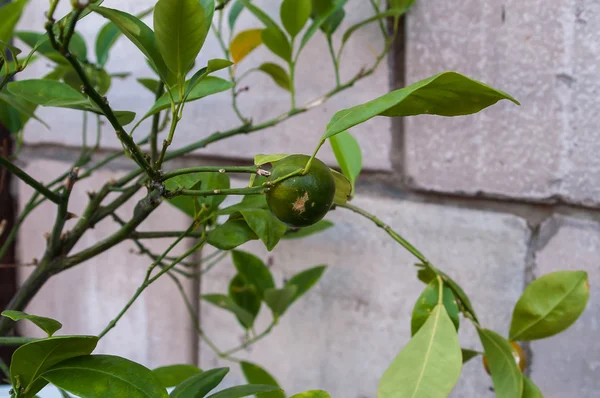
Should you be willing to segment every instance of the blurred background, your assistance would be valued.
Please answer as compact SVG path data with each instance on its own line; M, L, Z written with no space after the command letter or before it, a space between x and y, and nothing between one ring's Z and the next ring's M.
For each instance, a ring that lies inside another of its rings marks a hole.
M576 324L559 336L523 345L530 358L527 371L546 397L597 397L600 390L600 303L594 290L600 283L600 133L596 118L600 111L600 0L418 0L401 25L401 34L390 55L375 74L321 106L270 129L226 140L179 161L176 165L221 164L250 164L254 153L311 153L332 114L445 70L455 70L512 94L521 104L520 108L505 100L477 115L457 118L426 116L401 119L377 118L352 130L362 147L364 165L355 200L405 236L438 266L459 282L470 296L483 325L507 336L513 306L526 285L539 276L560 269L585 269L589 274L592 294L587 310ZM322 264L330 266L318 285L288 311L269 337L238 355L266 367L289 393L321 388L339 398L374 398L379 377L410 336L410 317L414 302L424 286L417 280L413 258L381 231L359 217L339 210L327 216L336 226L311 238L283 242L269 254L259 241L242 246L269 263L278 283L302 269ZM97 334L118 313L142 280L149 260L137 254L129 241L87 263L54 277L28 307L28 312L57 318L65 325L62 333ZM115 328L100 342L99 351L121 355L151 367L184 362L204 367L232 366L229 385L244 381L236 365L222 361L198 337L175 286L166 279L149 288ZM79 155L82 118L80 112L42 107L38 113L52 128L29 122L19 165L45 183L64 172ZM184 281L206 333L221 347L237 346L244 335L232 314L199 303L199 294L226 292L233 271L229 258L199 281ZM115 45L106 68L111 72L131 72L134 76L114 82L107 96L113 108L144 113L155 100L132 77L152 77L144 58L129 41L122 39ZM12 262L24 266L0 268L1 300L7 301L45 247L44 236L54 221L54 207L42 205L29 217L20 231ZM188 105L175 137L174 148L237 125L228 92ZM299 59L296 83L299 104L315 99L336 85L325 39L318 33ZM238 101L243 113L259 123L289 109L289 96L264 75L254 74ZM382 46L380 27L371 23L353 36L341 61L342 81L349 80L372 62ZM491 381L478 358L467 363L452 397L494 397ZM79 214L87 201L86 191L97 189L104 181L130 171L133 163L126 159L75 185L70 211ZM1 218L15 218L32 191L16 179L6 181L0 208ZM143 225L143 229L181 230L189 226L185 215L165 204ZM42 32L47 0L30 0L18 29ZM373 14L367 0L348 0L344 24L335 39L338 44L344 28ZM106 0L103 5L136 14L154 4L154 0ZM77 28L92 49L95 33L106 21L92 14ZM117 228L106 220L82 238L80 249L98 241ZM274 57L261 47L239 64L239 73ZM196 64L223 56L215 38L210 35ZM480 349L474 328L462 321L460 334L463 347ZM102 136L102 153L111 153L122 148L107 124ZM39 77L50 70L47 60L37 60L19 78ZM261 26L248 11L242 13L235 31ZM277 20L280 0L254 0ZM320 156L332 165L336 162L328 146ZM36 328L22 325L21 335L38 336ZM125 217L133 212L134 200L122 210ZM63 0L58 15L68 12L70 4ZM170 242L152 241L156 252ZM141 138L149 128L149 121L138 129ZM265 313L257 329L269 324Z

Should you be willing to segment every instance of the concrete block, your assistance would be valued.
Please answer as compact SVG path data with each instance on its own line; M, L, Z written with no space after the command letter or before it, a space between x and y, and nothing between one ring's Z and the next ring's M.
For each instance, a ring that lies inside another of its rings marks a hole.
M383 61L375 74L363 80L353 88L335 96L325 103L305 114L299 115L272 128L254 133L250 136L242 135L211 146L200 153L213 156L237 157L247 159L258 153L312 153L330 118L336 111L365 102L386 93L389 89L387 62ZM115 110L134 110L138 116L144 115L154 102L153 95L136 83L135 78L152 76L142 54L126 38L121 38L115 45L107 66L108 72L131 72L132 76L125 80L114 80L107 97ZM186 106L183 119L179 125L172 148L180 147L203 138L216 131L224 131L241 125L232 109L230 92L218 94ZM335 87L335 77L326 42L322 34L318 32L299 58L296 75L297 104L301 105L321 96ZM290 109L289 94L277 86L266 75L254 73L240 84L249 87L249 91L240 95L239 99L241 111L257 124L276 117ZM77 111L46 108L38 111L41 118L53 126L50 132L34 121L27 127L26 140L31 143L50 142L77 146L81 144L81 114ZM363 149L365 168L388 170L392 167L389 158L391 139L389 118L380 118L353 129ZM383 41L377 24L370 24L356 33L348 43L342 59L342 82L347 81L375 61L374 51L381 51ZM44 17L43 12L47 7L47 0L32 0L19 26L21 30L43 31ZM337 49L343 32L351 25L373 14L370 2L351 0L346 7L347 17L336 38ZM87 40L89 57L93 60L95 34L107 20L91 13L77 29ZM283 63L262 46L238 65L238 75L267 61ZM224 58L216 37L210 34L196 63L198 69L212 58ZM127 1L107 0L102 6L116 8L134 14L151 6L156 1L146 0ZM38 78L47 72L49 62L41 60L30 65L20 78ZM243 11L236 25L236 31L263 26L247 11ZM104 123L102 142L103 147L122 149L109 124ZM254 1L278 20L280 0ZM135 138L142 139L150 129L150 118L135 133ZM321 154L328 162L336 162L328 145ZM68 12L69 2L60 2L58 15ZM95 117L88 124L95 133ZM151 16L144 20L151 27L153 22Z
M143 280L147 268L152 262L145 256L140 256L132 242L126 242L86 262L52 277L26 309L30 313L54 318L62 322L64 327L58 334L88 334L97 335L118 314ZM195 361L194 337L190 318L175 286L168 278L162 278L144 292L120 321L99 343L97 352L123 356L151 367L168 364ZM19 233L18 240L19 259L23 263L30 263L35 257L40 259L46 246L43 234L51 229L56 215L56 206L46 201L27 218ZM164 203L153 215L140 226L140 230L181 230L187 228L189 222L184 214ZM116 172L97 172L93 177L77 182L72 193L69 211L80 215L88 201L86 191L96 190L108 179L123 174ZM32 160L27 164L26 171L35 177L47 182L68 169L69 164L55 161ZM73 250L72 254L92 245L116 231L116 225L112 220L106 219L87 232ZM131 216L135 204L142 196L138 195L119 210L118 214L125 219ZM152 251L161 253L172 240L153 240L147 242ZM19 182L19 201L22 206L29 198L32 191L29 186ZM23 321L20 331L29 336L41 336L39 329ZM19 270L20 281L24 280L31 271L30 266ZM191 281L182 280L188 296L194 291ZM185 242L172 253L183 252ZM67 230L74 225L75 219L66 223Z
M410 338L410 318L414 303L424 286L416 277L415 260L401 247L369 221L340 208L327 216L337 225L323 233L303 240L285 241L269 254L259 243L248 244L242 248L254 252L269 263L278 285L302 269L321 264L330 265L320 283L289 309L271 335L236 356L261 364L273 374L289 395L307 389L326 389L334 397L360 398L374 397L379 379L391 361ZM527 244L530 233L524 220L510 215L477 211L376 197L360 191L356 199L357 205L372 211L424 252L434 264L446 271L462 285L472 299L484 325L505 334L508 328L512 307L522 291ZM232 315L211 305L202 303L200 312L205 331L223 351L242 342L243 332ZM476 359L466 365L453 397L494 397L489 390L491 381L484 371L480 361ZM224 293L235 271L229 260L203 276L201 293ZM201 367L232 366L232 376L227 380L230 384L244 382L236 364L218 359L207 345L202 342L200 350ZM463 319L461 329L462 346L480 348L474 328ZM258 333L270 322L269 311L263 306L257 328Z
M600 189L595 183L600 175L599 144L596 123L589 116L599 112L600 104L595 95L600 86L594 67L600 61L599 32L594 27L600 23L600 5L596 2L567 2L470 0L455 4L441 0L418 2L408 17L406 56L407 61L406 78L408 84L445 70L455 70L508 92L521 102L521 108L505 101L475 116L448 118L426 116L406 118L404 165L407 179L412 186L425 190L543 200L559 198L571 203L597 205L600 201Z
M600 269L597 264L600 253L600 223L568 217L557 216L543 224L540 234L540 246L536 253L536 261L535 276L538 277L551 272L562 270L584 270L588 272L591 289L590 301L587 308L578 321L566 331L556 336L532 342L533 354L531 376L547 398L574 397L589 398L596 397L600 386L598 375L600 371L600 347L597 340L600 317L600 303L596 290L600 283Z

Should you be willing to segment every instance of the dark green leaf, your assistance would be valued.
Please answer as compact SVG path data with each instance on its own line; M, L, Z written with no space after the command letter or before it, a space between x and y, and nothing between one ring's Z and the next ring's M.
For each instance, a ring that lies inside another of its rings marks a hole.
M213 76L208 76L199 81L186 99L186 102L191 102L205 97L211 95L228 90L232 87L232 82ZM153 106L144 117L143 120L162 110L170 108L171 104L169 95L166 92ZM179 103L180 99L177 88L173 88L171 92L176 103Z
M207 242L211 245L219 249L226 250L231 250L249 241L258 239L258 237L243 219L236 219L232 220L229 220L223 224L212 230L207 235Z
M168 394L149 369L139 364L124 358L108 355L88 355L72 358L57 364L45 371L42 377L56 386L71 393L83 398L112 398L116 397L141 398L167 398Z
M202 370L193 365L185 364L176 364L156 368L151 371L157 379L160 385L164 388L174 387L193 376L202 373Z
M206 294L201 296L202 299L214 305L231 312L239 319L246 328L252 327L254 320L253 315L239 306L229 297L225 295L221 294Z
M16 47L1 40L0 41L0 60L4 59L5 55L5 52L10 52L13 59L22 52L19 48ZM13 70L12 68L11 71Z
M244 7L243 3L239 0L235 0L231 7L230 8L228 19L229 28L232 33L234 28L235 24L235 23L241 12L242 12Z
M245 252L236 250L232 252L232 260L239 274L250 284L256 286L258 295L262 300L265 290L271 288L275 287L272 275L268 267L255 255Z
M64 83L52 80L34 79L22 80L9 83L7 86L8 91L14 95L17 96L37 105L70 108L76 106L75 110L84 105L89 104L88 99L82 94Z
M523 375L523 391L522 398L543 398L543 395L539 389L527 376Z
M542 276L528 285L514 308L511 324L509 337L511 341L522 340L534 340L552 336L565 330L573 324L584 311L589 298L588 274L584 271L559 271Z
M230 44L229 49L233 62L238 63L242 60L255 49L262 44L262 39L261 35L263 29L248 29L250 30L245 30L237 34L233 39Z
M15 134L21 131L24 126L22 122L20 113L12 106L5 101L0 98L0 121L10 132Z
M257 69L265 73L270 76L277 85L287 91L291 91L291 83L287 71L277 64L268 62L260 65Z
M437 305L426 322L419 331L405 346L392 362L381 378L377 393L377 398L420 397L447 397L454 387L459 378L462 366L462 360L460 346L456 330L443 305Z
M29 31L20 31L15 33L15 36L32 48L36 48L36 52L55 62L60 64L69 65L67 60L51 46L47 34ZM71 53L76 55L77 58L83 61L87 60L87 47L84 39L79 33L74 32L69 45L69 49Z
M302 29L308 20L312 11L312 0L283 0L280 9L280 16L284 27L291 37L295 37Z
M347 0L342 0L337 7L333 13L321 24L320 28L327 36L331 36L337 29L341 24L341 23L345 17L345 12L343 7Z
M417 300L414 306L411 319L411 335L415 335L422 326L423 326L438 303L439 299L439 281L435 279L427 285ZM443 286L443 304L447 313L455 327L458 331L459 325L459 310L451 289L447 286Z
M52 336L55 332L62 328L62 324L55 320L50 318L32 315L20 311L6 310L1 313L1 315L9 318L15 321L24 320L28 320L32 322L48 334L48 336Z
M169 69L177 76L184 78L190 66L197 56L206 38L207 29L205 25L210 24L204 8L198 0L160 0L155 4L154 21L154 27L157 44L163 59Z
M154 33L149 27L137 18L124 12L118 10L91 5L92 9L115 24L118 28L147 58L162 79L166 82L168 71L157 45Z
M246 209L240 211L249 226L264 243L268 251L271 251L277 244L281 238L287 231L287 226L276 218L269 210L255 209Z
M159 81L154 79L148 78L138 78L137 81L147 89L154 94L156 91L158 87L159 83Z
M54 365L69 358L90 354L95 349L98 339L96 336L59 336L31 342L20 347L15 351L12 357L10 372L11 376L11 383L15 385L17 376L21 385L25 390L27 396L32 396L43 388L47 383L45 380L40 378L41 374Z
M286 239L295 239L307 237L321 232L334 226L333 222L326 220L322 220L310 226L301 228L296 228L288 229L287 233L281 238Z
M11 94L6 90L0 92L0 102L4 102L12 108L17 113L16 118L17 125L15 130L11 130L8 124L5 125L12 131L17 132L21 130L30 118L35 119L49 129L49 125L35 115L34 113L37 107L37 105Z
M265 290L264 295L264 300L271 310L272 310L274 319L277 319L284 314L288 307L292 304L296 297L296 293L298 289L296 285L288 285L285 287L280 289L270 288Z
M250 283L240 274L236 274L232 279L229 286L229 295L237 305L250 313L255 320L260 310L261 304L261 299L256 286ZM245 326L244 322L238 318L238 320L242 326Z
M259 366L250 362L242 361L240 364L243 373L248 383L253 384L258 384L269 385L280 388L279 384L277 382L266 370ZM276 391L260 394L260 398L285 398L285 394L280 390Z
M463 364L467 362L473 358L479 355L481 355L481 353L477 351L469 349L463 349L465 348L461 349L462 355L462 362Z
M254 164L257 166L262 166L262 165L270 163L274 165L274 164L288 156L290 155L288 154L259 154L254 156Z
M109 90L111 83L110 75L103 69L98 69L91 65L84 65L84 72L92 86L97 90L99 94L104 95ZM83 83L76 71L72 68L67 68L62 77L64 82L76 90L80 90L83 85Z
M342 174L332 169L331 171L334 177L336 189L334 199L334 204L343 205L351 198L353 194L352 185L349 179Z
M485 351L485 355L488 362L495 391L498 398L513 398L522 396L523 388L523 379L522 374L514 358L508 341L496 333L488 329L478 329L479 336Z
M116 111L112 112L114 113L119 123L123 126L130 124L135 118L135 112L127 111Z
M230 368L218 368L209 370L194 376L184 381L173 390L170 395L170 398L202 398L218 385L223 379L228 372Z
M384 116L407 116L423 114L432 114L444 116L457 116L475 113L503 99L508 99L516 104L520 104L509 95L477 81L468 78L456 72L444 72L398 90L393 91L369 102L337 112L328 124L324 138L330 137L379 115Z
M316 32L330 17L337 9L343 7L344 0L312 0L313 20L310 26L303 35L298 52L299 53L304 47Z
M293 276L288 282L287 280L286 286L296 286L296 291L292 301L294 301L301 297L317 283L328 266L322 265L314 267L302 271Z
M276 23L262 10L251 3L250 0L240 0L240 3L247 8L268 28L274 28L279 29L283 35L283 33Z
M107 22L100 30L97 36L95 46L96 59L99 66L104 66L108 60L109 56L110 50L122 33L117 26L112 22ZM136 15L139 20L149 15L154 10L154 6Z
M403 9L407 10L408 9L414 4L415 0L388 0L389 7L392 8L399 9Z
M290 44L287 38L283 32L279 28L275 28L271 27L263 30L261 34L262 41L269 50L289 63L291 61L292 53L292 49Z
M429 268L423 268L418 270L418 274L417 275L419 280L426 284L428 284L433 280L436 278L436 274Z
M348 131L345 131L329 138L329 141L337 161L343 174L349 179L352 186L352 190L354 192L355 182L362 169L362 158L361 149L358 143Z
M208 397L209 398L239 398L246 397L252 395L259 395L260 397L264 396L260 393L270 392L280 390L278 387L271 386L265 385L245 385L241 386L238 386L225 389L219 392Z
M289 398L331 398L331 397L326 391L320 390L310 390L312 391L308 391L293 395L293 396Z
M28 1L29 0L18 0L11 3L11 2L0 7L0 21L3 21L0 25L0 40L6 43L10 42L13 35L14 29L21 16L23 10Z
M448 285L454 294L455 298L464 308L464 310L468 312L476 322L478 322L478 318L468 297L462 288L451 278L446 274L438 270L439 273L442 277L445 284Z

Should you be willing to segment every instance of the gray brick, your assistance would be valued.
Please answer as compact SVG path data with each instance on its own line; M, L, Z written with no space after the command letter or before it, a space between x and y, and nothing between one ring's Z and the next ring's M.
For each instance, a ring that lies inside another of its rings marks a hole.
M600 269L597 264L600 253L600 223L560 216L547 221L541 229L542 245L537 252L535 274L539 276L559 270L584 270L588 272L591 289L590 301L586 310L578 321L566 331L554 337L532 342L533 356L532 377L547 398L567 397L590 398L597 396L600 389L600 381L598 377L600 369L600 348L597 337L598 323L600 319L600 301L595 293L596 287L600 285Z
M245 247L270 262L278 284L302 269L319 264L328 264L329 268L319 284L288 311L270 336L238 356L260 364L273 373L290 395L303 389L324 388L336 397L358 398L375 396L378 380L393 358L410 337L410 315L415 301L424 286L416 278L413 258L382 231L358 216L341 209L330 214L336 226L320 235L303 240L282 242L270 255L258 243ZM505 333L510 320L511 310L524 285L524 269L529 231L524 221L514 216L404 201L376 198L359 191L357 204L374 212L422 250L431 260L461 283L472 299L484 325ZM243 335L233 316L209 305L201 304L201 314L205 330L222 350L239 344ZM494 397L489 388L491 381L482 368L479 358L465 366L464 374L453 397ZM202 293L225 292L233 271L232 264L223 264L203 278ZM206 345L202 343L200 356L202 367L226 366L227 362L219 360ZM463 320L461 332L464 347L480 347L473 327ZM264 307L257 330L261 331L270 320ZM228 383L241 382L240 372L236 370Z
M594 183L600 176L599 145L596 122L588 116L599 113L600 104L595 95L599 88L595 65L600 61L599 32L594 27L600 23L600 6L597 2L523 1L466 0L457 5L443 0L418 2L408 18L407 41L407 82L411 83L444 70L456 70L506 91L521 101L522 107L517 107L505 101L478 115L451 119L425 116L406 119L405 156L405 171L411 184L421 189L474 195L480 192L490 195L532 199L536 200L563 197L567 202L597 205L600 201L600 188Z
M96 335L118 314L143 280L147 268L151 262L147 257L132 253L137 248L130 242L126 242L90 260L51 278L26 309L31 313L51 317L63 322L64 327L58 334L89 334ZM192 328L190 319L177 290L171 280L163 278L148 288L125 315L113 330L100 341L97 352L123 356L150 366L194 361ZM41 257L45 248L44 232L51 230L57 207L47 202L36 209L25 222L18 236L19 261L26 263ZM179 230L187 228L188 222L181 213L165 204L141 226L139 230ZM85 192L96 190L110 177L118 177L120 173L98 172L93 177L76 182L68 210L80 215L88 200ZM27 172L43 181L48 181L63 173L70 166L64 162L32 160L26 167ZM87 232L76 246L72 254L96 243L116 230L114 221L106 219ZM19 182L19 192L21 207L33 192L29 186ZM124 219L131 216L135 204L140 198L139 194L136 201L130 201L117 212ZM30 336L42 336L35 326L23 322L21 331ZM162 252L171 241L156 240L149 243L153 251ZM31 272L29 267L20 269L19 277L21 281ZM192 292L192 282L184 280L183 284L188 294ZM71 228L76 220L67 221L66 228Z
M387 92L389 88L387 64L384 60L374 75L362 81L355 87L332 98L328 102L305 114L297 116L273 128L254 133L250 136L242 135L211 146L203 154L251 159L253 155L261 153L312 153L330 118L336 111L370 100ZM115 46L107 65L109 72L131 71L134 75L126 80L116 80L107 96L114 109L134 110L141 117L153 103L153 96L133 79L152 76L142 54L126 38L121 38ZM215 95L187 106L172 147L180 147L205 137L216 131L224 131L240 125L231 107L230 92ZM298 60L296 83L298 101L300 105L319 97L335 87L335 79L326 42L322 34L317 33ZM241 83L250 85L250 92L240 95L240 106L245 115L258 123L271 119L290 109L289 95L262 74L255 73ZM76 111L51 108L38 110L40 117L53 126L50 132L38 123L32 122L27 128L25 139L31 143L49 142L77 146L81 144L81 114ZM389 158L391 139L389 118L380 118L353 129L363 149L365 168L388 170L392 167ZM349 80L365 66L370 66L375 58L373 51L380 51L383 41L377 24L371 24L362 29L349 41L342 60L342 81ZM47 0L32 0L19 26L23 30L43 30L44 17L42 11L47 9ZM372 14L370 2L351 0L347 6L347 19L340 28L336 44L338 48L342 32L353 24ZM92 13L78 29L88 41L89 56L93 58L93 45L96 33L106 20ZM239 74L266 61L282 63L263 46L241 62L238 68ZM117 8L135 14L157 2L149 0L124 1L106 0L102 6ZM212 58L224 58L218 43L211 33L197 62L198 68ZM38 78L47 72L49 63L42 60L30 65L20 78ZM236 25L236 31L262 26L248 11L244 11ZM103 128L102 145L107 148L122 149L108 123ZM256 0L256 4L262 7L278 20L280 0ZM151 127L148 119L135 133L135 137L141 139ZM336 161L327 145L321 156L330 163ZM61 2L58 9L66 13L70 2ZM95 120L90 120L90 129L95 132ZM146 23L152 27L152 17L147 17Z

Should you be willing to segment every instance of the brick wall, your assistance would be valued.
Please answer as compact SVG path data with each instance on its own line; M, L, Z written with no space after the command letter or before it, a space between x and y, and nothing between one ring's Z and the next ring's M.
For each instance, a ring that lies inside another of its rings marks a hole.
M586 269L593 289L600 284L600 244L599 137L594 117L600 110L597 92L600 88L596 67L600 61L600 4L596 1L567 1L419 0L407 19L403 39L389 63L366 81L314 110L268 130L215 145L181 161L179 165L231 161L248 163L253 153L310 152L333 112L386 93L397 81L409 83L451 68L507 91L521 101L522 107L503 102L475 116L451 119L427 116L392 121L380 117L353 130L363 149L365 171L358 184L356 200L406 236L434 262L461 283L473 300L484 325L506 335L513 306L526 284L538 276L559 269ZM412 258L381 231L352 214L336 211L328 217L337 225L317 237L284 243L268 254L258 242L243 247L269 259L278 282L310 265L329 264L329 268L319 285L285 315L271 337L239 355L267 367L290 393L309 388L325 388L335 397L359 398L374 397L378 378L409 337L410 313L422 286L416 279ZM132 244L126 244L52 280L30 306L29 311L59 318L69 333L98 333L125 303L143 277L148 260L130 252ZM149 289L104 341L99 350L120 354L153 366L186 361L209 367L227 365L197 340L173 284L166 280ZM547 397L593 397L600 388L597 335L600 304L593 293L583 318L565 334L528 345L531 376ZM39 115L53 126L50 131L31 122L26 135L27 143L22 158L28 172L46 181L67 169L80 144L80 115L47 107ZM234 120L227 95L217 95L188 108L174 143L179 147L218 130L231 127ZM317 96L332 87L333 77L323 38L317 38L302 56L297 78L300 103ZM241 100L242 111L260 121L286 110L287 96L261 76ZM43 207L30 216L19 237L19 258L24 264L41 255L43 236L55 214ZM198 310L204 327L221 347L236 346L243 336L231 315L202 304ZM342 78L351 77L374 58L369 48L379 42L377 25L371 25L355 36L343 61ZM477 359L467 364L453 397L493 397L491 382ZM133 108L140 114L153 102L132 79L115 84L107 96L116 108ZM113 71L132 71L137 77L150 76L143 59L125 39L118 42L107 68ZM231 264L223 263L197 286L189 280L185 287L190 296L224 291L232 274ZM71 211L77 212L86 202L85 192L131 167L124 161L77 186ZM165 205L143 227L185 229L186 219ZM41 30L45 0L32 0L20 28ZM349 0L348 19L359 21L370 11L366 0ZM146 0L122 2L106 0L104 4L137 13L153 2ZM84 237L82 246L99 240L116 227L107 221ZM475 331L464 321L460 333L463 346L479 348ZM90 15L82 31L91 46L94 32L104 21ZM118 141L105 125L102 143L106 152L120 149ZM216 41L209 39L198 63L220 55ZM261 49L242 63L248 66L271 57ZM29 68L28 76L42 74L46 63L40 60ZM257 26L251 16L244 14L238 28ZM255 1L275 13L278 0ZM28 186L18 187L21 204L27 199ZM228 382L239 382L242 376L235 370ZM326 147L323 157L330 162L334 159Z

